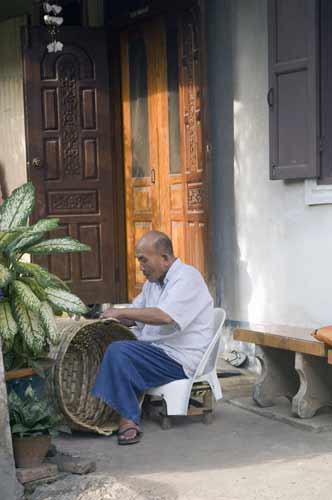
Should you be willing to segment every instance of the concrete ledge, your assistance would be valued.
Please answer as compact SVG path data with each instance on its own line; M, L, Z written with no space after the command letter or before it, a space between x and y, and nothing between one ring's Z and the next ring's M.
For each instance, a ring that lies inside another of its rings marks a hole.
M16 475L13 454L11 435L9 424L9 420L7 402L7 395L6 386L4 378L4 370L1 346L1 341L0 344L0 488L0 499L13 500L23 498L23 489L16 479Z
M262 408L256 405L252 398L253 397L237 397L224 402L250 412L268 418L286 423L303 430L314 432L323 432L332 431L332 409L328 408L321 410L319 414L312 418L304 419L292 416L290 402L285 398L279 398L274 406L266 408Z

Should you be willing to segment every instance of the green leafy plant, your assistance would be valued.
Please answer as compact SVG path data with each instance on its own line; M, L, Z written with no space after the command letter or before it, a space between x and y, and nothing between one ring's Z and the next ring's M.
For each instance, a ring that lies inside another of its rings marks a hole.
M90 250L89 246L69 237L60 238L44 239L47 234L58 227L59 219L54 218L42 219L30 226L28 221L35 204L35 191L32 183L28 182L17 189L7 198L0 208L0 287L1 291L0 306L0 338L2 342L6 369L28 367L38 368L40 364L36 360L46 359L51 344L56 344L59 340L54 314L58 315L64 312L71 314L81 315L89 311L84 303L75 295L71 293L67 285L59 278L36 263L22 262L22 254L39 255L48 255L56 253L81 252Z
M40 399L30 384L25 391L23 398L19 397L17 393L13 390L9 393L8 402L11 431L13 436L23 437L43 435L49 435L55 438L61 432L71 432L64 423L61 415L56 414L48 399Z

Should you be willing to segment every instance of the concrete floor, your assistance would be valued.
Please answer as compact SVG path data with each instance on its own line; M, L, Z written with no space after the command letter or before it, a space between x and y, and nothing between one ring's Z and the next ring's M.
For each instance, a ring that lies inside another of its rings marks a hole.
M132 485L141 493L147 493L149 498L173 500L194 500L198 499L215 500L289 500L332 500L332 432L316 434L305 430L297 429L287 424L271 420L230 405L227 401L236 395L244 395L250 393L252 380L242 381L242 377L224 380L225 398L216 408L214 422L210 425L205 425L197 418L175 418L173 429L166 431L161 430L157 421L144 421L144 439L137 445L122 447L117 445L116 437L103 437L92 435L76 434L55 440L59 449L97 461L97 472L106 473Z

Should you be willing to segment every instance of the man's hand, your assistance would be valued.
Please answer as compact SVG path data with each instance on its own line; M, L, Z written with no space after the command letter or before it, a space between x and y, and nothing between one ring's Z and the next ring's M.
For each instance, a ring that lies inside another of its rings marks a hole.
M139 322L152 325L161 325L170 324L174 323L173 319L167 314L160 309L156 307L151 307L149 308L112 308L108 309L103 313L102 318L113 318L118 320L128 326L128 322L131 322L131 327L135 322Z
M105 310L101 316L101 319L106 319L108 318L113 319L128 327L134 326L135 324L134 320L130 320L123 318L121 318L119 314L120 308L110 308L106 310Z
M102 313L101 318L105 319L108 318L115 319L119 320L120 318L118 317L120 309L116 308L109 308Z

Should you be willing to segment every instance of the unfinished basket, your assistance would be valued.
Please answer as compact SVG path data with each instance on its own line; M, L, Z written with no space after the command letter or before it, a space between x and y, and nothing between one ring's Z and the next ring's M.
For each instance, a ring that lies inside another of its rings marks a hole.
M91 390L94 384L97 372L106 349L111 342L121 340L134 340L135 336L128 328L114 321L88 320L73 321L69 320L58 320L58 327L62 334L60 344L52 351L52 356L55 360L51 380L51 391L56 404L63 413L70 428L75 430L95 432L100 434L109 435L118 428L118 414L100 400L91 395Z

